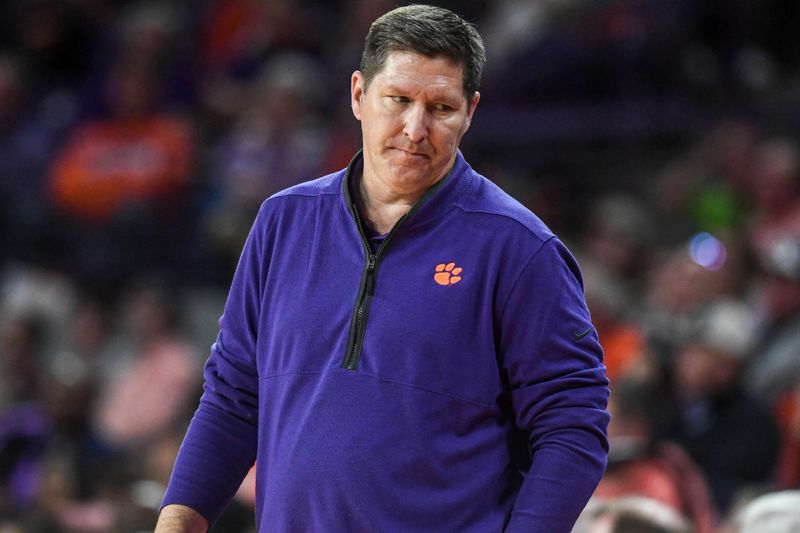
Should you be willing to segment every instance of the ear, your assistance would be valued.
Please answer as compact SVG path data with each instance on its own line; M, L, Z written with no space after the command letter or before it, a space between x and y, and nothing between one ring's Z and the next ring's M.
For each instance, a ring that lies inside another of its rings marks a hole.
M480 99L480 92L476 91L468 105L469 105L467 113L466 121L466 125L465 132L471 124L472 119L477 106Z
M363 97L365 93L364 80L363 74L358 70L353 72L351 79L351 105L352 111L356 119L360 121L361 119L361 106Z

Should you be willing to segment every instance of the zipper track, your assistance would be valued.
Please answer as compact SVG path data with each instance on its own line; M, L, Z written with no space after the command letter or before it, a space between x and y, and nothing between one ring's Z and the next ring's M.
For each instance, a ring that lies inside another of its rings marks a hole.
M365 252L366 260L360 284L358 296L352 317L347 350L341 366L346 369L353 370L357 369L360 359L366 327L367 320L374 290L378 267L386 249L407 215L402 216L397 222L381 244L376 252L373 252L363 228L363 224L359 215L355 203L350 203L350 210L354 217Z
M340 367L350 370L356 370L359 365L370 307L374 292L376 279L380 264L387 248L403 223L407 219L418 209L449 179L452 169L448 173L447 177L441 180L426 191L422 198L416 202L414 206L396 222L379 247L377 251L373 252L366 235L356 204L351 198L349 183L351 174L358 158L354 158L351 162L343 181L343 193L347 201L347 206L355 222L365 253L365 264L360 283L356 304L352 313L348 340L344 357Z
M367 290L368 286L371 284L374 290L374 270L376 262L376 255L372 253L371 249L368 249L365 269L361 281L357 301L351 321L350 333L348 343L348 348L341 367L351 370L355 370L358 364L365 331L366 319L371 301L371 291ZM369 248L368 242L366 242L367 248ZM358 228L361 230L360 223Z

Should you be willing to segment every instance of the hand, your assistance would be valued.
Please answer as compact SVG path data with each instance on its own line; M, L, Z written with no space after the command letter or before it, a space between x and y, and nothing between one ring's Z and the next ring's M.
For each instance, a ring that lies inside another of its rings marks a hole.
M164 507L160 514L154 533L206 533L209 526L205 518L196 511L188 507L181 505L172 504Z

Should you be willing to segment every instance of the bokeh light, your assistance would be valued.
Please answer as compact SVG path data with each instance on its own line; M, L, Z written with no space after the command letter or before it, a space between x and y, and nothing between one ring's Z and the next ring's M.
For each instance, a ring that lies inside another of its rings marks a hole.
M691 238L689 244L689 253L693 261L697 264L707 269L716 271L723 267L727 258L727 252L723 243L715 236L707 232L700 232Z

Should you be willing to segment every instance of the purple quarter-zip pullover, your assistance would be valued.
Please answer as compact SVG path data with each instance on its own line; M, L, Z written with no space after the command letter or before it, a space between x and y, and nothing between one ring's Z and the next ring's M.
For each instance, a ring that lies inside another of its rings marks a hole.
M350 195L347 181L360 177L360 155L343 171L282 191L264 202L244 248L205 371L205 392L185 438L163 504L178 503L192 507L213 523L257 459L257 523L259 532L514 532L568 533L606 467L607 385L600 346L586 307L578 267L569 252L537 217L469 167L459 152L454 168L398 223L376 252L369 246Z

